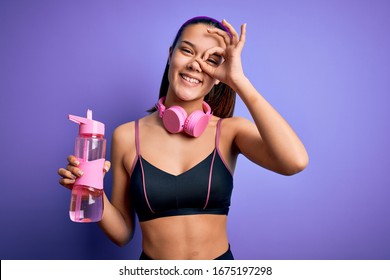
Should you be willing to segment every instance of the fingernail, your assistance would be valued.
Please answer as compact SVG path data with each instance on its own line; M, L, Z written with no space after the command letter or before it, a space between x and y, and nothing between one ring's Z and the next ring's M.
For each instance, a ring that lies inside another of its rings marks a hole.
M80 163L80 162L76 160L75 162L74 160L74 163L77 167Z
M77 172L79 176L82 176L83 175L83 171L81 170L80 170Z
M104 166L104 171L107 172L108 172L109 168L106 166Z

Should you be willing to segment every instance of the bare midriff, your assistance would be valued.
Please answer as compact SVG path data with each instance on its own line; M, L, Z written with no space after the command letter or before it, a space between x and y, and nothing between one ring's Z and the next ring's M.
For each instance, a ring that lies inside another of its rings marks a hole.
M226 230L227 219L227 215L185 215L179 216L164 217L140 223L143 236L142 242L144 253L153 259L179 259L183 260L188 259L199 260L215 259L227 251L229 246Z

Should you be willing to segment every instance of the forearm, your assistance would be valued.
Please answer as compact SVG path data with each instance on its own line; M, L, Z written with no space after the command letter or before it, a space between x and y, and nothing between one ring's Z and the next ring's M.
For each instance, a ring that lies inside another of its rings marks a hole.
M265 99L255 88L247 78L243 77L238 80L235 85L235 89L247 107L257 127L262 139L262 143L270 157L273 157L280 166L282 173L293 174L298 172L305 168L309 159L304 145L290 126L285 120Z
M99 222L99 226L112 241L119 246L123 246L131 240L133 236L133 226L130 221L126 221L125 217L121 213L109 200L104 193L104 208L102 220Z

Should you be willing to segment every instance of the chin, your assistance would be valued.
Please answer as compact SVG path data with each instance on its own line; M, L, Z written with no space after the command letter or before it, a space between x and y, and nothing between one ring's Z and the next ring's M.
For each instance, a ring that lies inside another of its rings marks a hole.
M199 93L195 93L194 91L179 90L178 93L174 94L176 95L176 98L180 99L182 101L191 101L198 100L206 96Z

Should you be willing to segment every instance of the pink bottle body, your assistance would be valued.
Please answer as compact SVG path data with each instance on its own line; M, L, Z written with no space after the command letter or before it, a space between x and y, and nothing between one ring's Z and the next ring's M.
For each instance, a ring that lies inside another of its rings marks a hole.
M76 180L72 190L71 200L69 213L71 221L84 223L87 222L96 222L101 220L104 206L103 203L103 188L102 183L87 180L88 184L84 184L82 180ZM80 134L76 139L75 148L75 155L80 162L80 169L84 165L92 164L102 162L104 165L104 160L106 152L106 140L103 135ZM90 174L91 171L84 171L83 177L100 177L102 182L103 166L100 165L102 170L97 170L96 174Z

